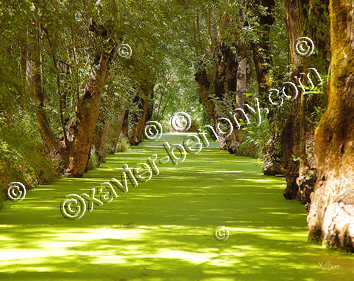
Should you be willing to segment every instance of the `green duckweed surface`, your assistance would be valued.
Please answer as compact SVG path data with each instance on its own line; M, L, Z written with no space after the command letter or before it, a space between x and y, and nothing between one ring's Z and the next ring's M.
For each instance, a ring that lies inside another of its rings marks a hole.
M138 163L145 163L148 156L156 153L159 159L167 155L162 145L163 141L182 144L185 134L165 134L158 142L146 141L124 153L108 156L107 161L97 169L86 173L83 178L68 178L28 191L25 199L21 202L8 202L6 208L0 212L0 280L155 280L317 280L354 280L354 255L325 249L320 246L307 242L306 214L303 206L297 202L285 200L282 194L285 187L285 178L263 176L260 167L250 158L234 156L218 149L215 142L196 155L188 154L184 162L177 165L157 163L160 173L147 182L141 182L136 188L129 184L129 193L118 193L118 198L99 207L95 205L92 212L87 211L80 220L65 220L60 211L60 203L66 195L86 193L114 177L120 179L123 164L133 167ZM229 237L225 242L214 239L214 231L219 225L229 228Z

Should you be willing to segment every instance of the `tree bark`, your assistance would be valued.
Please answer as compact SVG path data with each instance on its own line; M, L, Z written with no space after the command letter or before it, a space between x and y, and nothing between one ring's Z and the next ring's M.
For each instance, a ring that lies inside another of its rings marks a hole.
M34 22L31 30L29 33L35 43L31 49L31 64L33 91L36 109L37 121L40 134L47 149L47 154L61 163L65 170L65 175L70 175L76 177L81 177L85 172L98 117L102 93L109 65L109 55L104 52L96 54L92 72L86 84L83 95L78 98L75 116L71 121L68 128L67 141L59 140L54 134L50 127L48 119L45 110L45 98L43 86L44 77L43 76L43 60L41 60L41 51L40 31L41 33L40 23ZM57 89L60 93L60 84L57 78ZM57 67L57 62L54 56L54 66ZM96 32L94 32L96 36L102 36ZM49 35L47 31L46 32L49 41Z
M332 58L331 65L332 72L328 94L328 106L327 110L321 119L315 135L315 151L318 162L318 171L315 191L311 196L312 201L309 214L307 219L309 228L309 239L322 240L323 245L331 246L335 248L342 248L354 253L354 173L353 169L354 155L353 143L354 139L354 76L353 72L354 66L354 23L353 19L354 9L354 2L346 0L330 0L330 18L331 54Z
M98 61L93 67L92 73L87 83L83 94L79 99L77 104L76 117L72 119L69 128L68 144L59 140L52 131L45 111L44 96L44 91L42 86L41 67L40 59L39 24L34 22L33 40L37 43L32 47L31 56L32 81L38 127L42 139L47 150L48 155L57 160L61 160L61 164L65 169L65 174L77 177L81 177L85 171L89 154L98 117L101 98L101 94L103 89L109 63L109 59L107 55L103 54L98 55Z
M236 44L237 56L231 56L232 53L230 49L228 50L229 54L229 61L227 64L229 69L227 74L229 77L227 85L227 91L236 92L236 95L233 100L232 108L234 109L239 108L244 109L245 107L246 96L244 95L247 91L250 83L251 73L251 63L250 54L248 50L247 46L244 40L240 39ZM243 132L236 127L236 124L234 124L234 129L229 137L226 137L224 141L225 145L225 149L232 153L236 153L239 145L242 141ZM238 110L237 112L237 118L246 118L240 115ZM228 114L224 116L230 116Z
M153 117L154 105L154 92L152 88L151 93L151 94L148 104L147 111L146 115L145 122L147 122L151 121L152 115Z
M291 112L282 134L281 144L283 155L282 160L285 170L285 174L287 182L287 186L284 192L285 199L296 199L302 202L303 204L310 203L310 195L313 190L315 181L313 180L316 169L316 161L313 153L314 149L314 127L309 121L312 114L315 113L315 107L321 105L319 96L316 94L310 97L302 97L302 91L299 87L299 94L296 99L291 102ZM328 16L328 6L329 0L325 0L320 3L313 0L283 0L287 14L286 20L290 42L290 49L293 66L293 73L292 82L296 85L300 85L297 77L301 77L301 73L307 72L309 67L315 67L319 73L327 74L329 65L327 57L329 50L329 37L327 28L329 27ZM316 52L309 57L302 58L296 51L296 40L300 37L305 36L311 38L316 48ZM294 156L296 158L300 157L305 162L294 161ZM295 94L295 91L291 93L293 98Z
M281 154L278 152L281 145L281 132L279 128L280 126L276 118L274 118L274 109L268 106L269 102L268 96L269 94L269 90L272 86L273 75L271 67L272 62L270 57L271 53L270 48L270 31L275 19L272 14L275 4L275 0L257 0L253 3L257 5L253 8L255 15L259 16L260 31L258 36L260 37L259 42L251 44L258 86L258 90L260 97L260 107L269 109L268 118L271 133L271 137L267 145L264 147L263 152L265 165L262 172L266 175L284 174L284 168L281 162ZM267 9L267 13L266 15L259 10L258 5L261 5Z
M195 74L195 79L198 84L199 98L201 103L204 103L207 109L209 117L214 126L221 121L218 120L219 117L225 117L231 115L222 106L221 101L225 101L229 96L235 102L237 99L234 94L237 90L237 63L236 58L229 46L226 46L221 39L216 48L215 54L217 54L215 58L214 58L216 66L215 71L213 74L213 82L211 85L203 62L200 62L199 66ZM218 143L220 149L229 150L232 154L239 142L234 140L236 138L238 141L238 131L234 130L230 136L225 139L222 134L218 133L219 142ZM245 61L245 69L244 77L246 80L247 74L246 76L247 69ZM210 95L211 89L214 94ZM241 87L239 83L239 89Z
M143 98L138 96L137 96L136 100L138 104L139 112L137 112L134 116L134 120L135 124L132 126L131 130L131 134L129 139L131 145L137 145L142 142L143 133L143 129L145 124L145 120L148 107L148 103L150 99L150 93L152 92L153 88L153 84L149 84L147 85L142 85L141 89L143 93L144 97Z
M271 82L270 82L272 74L270 72L271 68L270 66L271 62L270 55L271 54L270 50L269 37L270 29L276 19L271 14L275 5L275 0L256 0L254 4L261 5L267 9L267 16L260 12L256 8L255 12L259 18L259 21L261 33L259 35L260 39L258 44L252 44L253 58L257 78L259 94L263 97L263 100L267 99L266 94L267 96L268 91L271 86Z
M221 69L226 68L225 74L226 80L224 91L227 93L236 93L231 95L232 98L230 102L230 112L224 112L223 116L219 117L229 116L231 121L236 109L237 108L245 109L246 98L245 94L248 90L252 73L251 62L251 54L243 36L242 28L244 27L246 21L245 16L245 11L241 9L238 21L238 28L235 32L234 37L238 39L235 44L236 50L236 54L235 56L229 47L227 50L226 59L226 67L218 66L218 71ZM243 131L238 129L235 123L233 123L234 129L230 135L224 139L224 147L231 153L236 153L239 145L242 141L243 137ZM222 40L221 30L226 28L226 24L222 24L222 19L220 22L219 29L218 40ZM240 111L236 111L236 115L237 119L246 118L240 114ZM219 141L219 147L221 146Z
M109 130L111 124L109 120L103 120L103 121L100 127L98 128L100 128L94 137L93 144L95 147L96 152L98 159L100 163L105 163L106 161L106 150L105 148Z
M30 58L30 67L27 67L27 75L28 83L33 86L33 92L35 104L37 121L39 132L45 146L47 154L54 158L58 158L58 153L62 154L65 148L63 142L59 141L53 133L50 127L49 121L46 114L45 103L45 99L44 90L41 83L42 79L41 77L40 56L39 58L40 50L40 37L39 24L36 22L34 22L34 30L31 35L34 43L31 47L32 47ZM66 161L64 161L65 166ZM28 76L31 75L31 78Z
M129 109L127 108L124 114L122 126L122 132L126 138L129 138Z
M88 158L88 154L90 150L96 125L98 118L102 92L106 76L109 63L109 57L102 54L97 65L95 66L92 74L85 87L84 95L79 98L76 114L77 118L80 121L77 123L74 118L70 125L70 131L74 131L74 136L72 142L72 146L69 155L69 163L67 173L72 175L75 177L81 177L83 174L86 168Z
M125 115L125 110L116 114L118 115L115 117L114 117L109 130L109 134L108 139L110 140L109 145L110 149L108 151L109 154L113 154L116 153L116 150L119 138L122 131L124 115Z
M231 47L225 44L223 35L227 26L230 21L227 16L226 10L218 20L217 29L217 39L215 44L215 48L213 48L210 24L210 10L208 13L208 34L210 54L215 64L213 71L212 78L209 80L203 59L202 59L197 68L195 79L198 82L200 102L204 103L208 111L209 118L213 123L214 127L218 135L218 140L219 148L227 150L231 153L235 152L242 138L242 132L236 129L226 138L215 127L220 122L219 118L230 117L230 112L239 107L243 108L245 99L244 93L246 92L250 79L250 60L247 48L243 40L239 40L238 44L234 43L237 50L237 57L234 53ZM229 107L224 106L224 101ZM232 117L228 119L232 122Z
M211 98L209 97L210 83L208 79L207 74L204 63L200 62L196 72L195 75L195 79L198 84L199 100L200 103L204 103L207 109L209 118L214 124L215 119L215 115L214 110L215 106Z
M28 99L34 94L32 93L33 87L33 83L32 62L32 58L31 60L32 53L30 50L30 45L29 40L27 40L27 44L25 48L25 52L23 55L25 58L25 64L24 68L26 73L25 78L26 76L26 82L24 87L26 95ZM27 38L29 39L31 36L29 29L27 32Z

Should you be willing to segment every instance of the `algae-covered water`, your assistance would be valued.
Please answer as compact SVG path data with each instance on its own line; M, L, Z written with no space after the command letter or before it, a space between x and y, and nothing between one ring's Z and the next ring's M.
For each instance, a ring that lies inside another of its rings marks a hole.
M184 134L165 134L158 142L144 142L126 152L108 156L107 161L97 169L86 173L82 179L68 178L28 191L25 199L21 202L8 202L6 209L0 212L0 280L155 280L322 280L354 280L354 255L325 249L320 246L307 242L306 214L303 206L297 202L285 200L282 194L285 187L285 178L262 176L261 167L250 158L234 156L218 149L215 142L195 155L187 154L185 161L177 165L156 163L160 175L153 175L151 180L134 187L129 183L127 193L119 192L116 199L99 207L94 205L92 212L86 212L80 220L65 220L60 211L60 203L66 195L87 193L113 178L120 179L125 164L132 168L138 163L146 163L147 158L156 153L159 159L167 155L162 145L164 141L174 144L183 144ZM224 241L216 240L213 231L222 225L229 230L229 238Z

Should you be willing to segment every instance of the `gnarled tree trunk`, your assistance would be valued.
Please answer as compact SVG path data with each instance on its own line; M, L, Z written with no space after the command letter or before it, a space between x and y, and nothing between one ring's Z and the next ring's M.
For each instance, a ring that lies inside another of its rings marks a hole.
M271 138L268 142L263 151L263 155L266 155L265 160L265 166L262 171L266 175L284 174L284 168L281 162L281 154L278 152L280 147L281 139L281 132L280 127L277 121L274 117L274 110L278 110L269 106L269 98L268 100L269 90L272 86L273 75L270 67L271 63L270 36L269 36L271 28L275 20L272 13L275 5L275 0L257 0L253 2L257 5L253 8L255 14L259 17L260 31L259 38L260 36L259 42L251 44L253 55L253 57L258 85L258 92L261 97L260 102L262 108L269 108L268 118L271 134ZM267 14L262 13L258 7L259 4L268 9L267 10Z
M154 105L154 91L152 88L151 93L151 94L148 104L147 111L145 119L145 122L147 122L151 121L152 115L153 117Z
M323 244L338 248L344 248L354 253L354 172L353 168L354 158L354 72L354 16L354 2L346 0L330 0L331 42L331 53L332 57L330 82L328 94L328 106L327 110L321 119L315 135L315 151L318 162L317 180L314 192L311 197L310 211L307 219L309 228L309 239L322 240Z
M218 19L217 30L217 38L215 46L213 46L210 26L208 27L210 46L210 54L215 63L215 67L213 70L212 81L209 81L207 73L203 59L199 65L195 75L195 79L198 83L199 87L199 93L200 101L204 103L208 111L209 118L213 123L216 132L218 136L218 140L219 148L227 150L232 154L236 151L242 137L242 132L233 124L233 132L226 138L217 129L217 124L223 122L218 118L227 118L233 123L233 111L239 107L244 108L245 98L244 94L247 90L250 80L251 75L250 68L251 62L247 47L245 43L242 39L238 40L238 44L234 43L235 47L237 51L237 55L235 55L231 46L226 44L223 35L230 21L225 10L222 16ZM225 107L225 102L230 107ZM210 10L208 21L210 22Z
M302 96L302 90L298 87L299 93L296 99L292 101L290 115L283 131L281 145L283 154L282 160L285 170L285 174L287 182L287 186L284 192L284 197L288 199L296 199L305 204L310 202L310 195L314 187L314 176L316 169L316 162L313 154L314 148L314 127L310 122L311 115L315 112L315 107L321 105L318 94L313 95L312 97ZM327 58L329 47L329 40L327 27L329 27L327 6L330 0L325 0L321 3L313 0L283 0L287 13L286 21L290 40L290 49L293 65L293 77L291 82L298 86L299 80L295 77L301 77L304 85L304 78L300 73L307 72L309 67L316 68L319 73L327 74L329 64ZM308 36L313 42L317 50L314 54L309 57L301 57L296 51L296 42L298 38ZM294 161L294 156L296 158L301 157L302 161ZM290 94L294 97L295 91Z
M44 103L45 97L42 84L40 56L39 31L39 23L34 23L35 27L33 33L33 40L38 43L33 46L31 53L31 65L33 76L32 80L38 127L42 139L49 155L59 160L65 169L65 174L80 178L85 172L98 117L101 99L101 95L105 81L109 63L109 57L105 54L97 54L92 73L87 83L83 94L79 99L77 104L76 117L72 119L69 129L67 143L58 139L51 130Z
M215 116L214 110L215 106L211 98L209 97L210 83L208 79L206 70L205 69L204 64L202 61L199 65L197 70L195 74L195 79L198 84L199 100L200 103L204 103L207 109L208 113L208 115L211 121L214 122Z
M125 113L125 110L116 114L118 115L114 117L110 127L109 129L108 138L110 140L109 143L109 149L107 152L110 154L114 154L116 151L117 146L119 138L120 135L122 131L123 121Z
M30 66L27 67L27 77L29 85L32 85L35 105L36 111L37 123L39 130L40 135L43 141L47 154L54 158L58 159L62 158L64 167L68 162L67 154L65 152L65 145L63 141L58 140L52 131L50 127L49 121L46 114L45 103L45 97L44 90L41 83L42 79L40 69L41 69L40 58L40 37L39 24L36 22L34 22L32 31L30 31L33 43L31 52L30 53ZM28 76L32 75L32 79Z
M101 99L101 96L109 63L109 58L102 54L98 63L94 68L92 75L87 83L84 91L84 95L79 98L76 114L79 123L73 119L70 125L70 131L74 133L69 155L69 164L67 169L67 173L76 177L81 177L83 174L86 168L88 158L88 154L90 150L98 117Z
M271 61L270 56L270 39L269 34L272 26L275 20L272 14L275 4L275 0L256 0L254 4L261 5L266 8L267 14L261 13L257 7L254 8L256 14L259 18L260 29L261 31L259 35L260 37L258 44L252 43L253 59L255 65L255 69L257 78L259 92L265 101L268 96L268 91L271 86L270 82L272 73L271 75L270 71L271 69L270 65Z
M236 45L237 54L235 59L236 61L232 65L234 69L231 73L234 75L229 83L229 91L237 92L233 103L233 109L239 108L243 109L247 112L245 109L246 98L245 94L248 90L252 73L251 66L251 55L247 46L244 39L239 39ZM236 153L240 144L241 144L243 136L243 131L238 129L234 122L234 129L229 137L226 137L225 140L226 149L231 153ZM237 119L239 120L240 118L244 119L245 117L237 110ZM231 113L235 113L233 110Z
M247 70L247 57L243 57L241 53L243 54L239 48L238 58L239 64L237 62L236 57L229 46L226 46L220 37L219 43L217 46L215 54L218 54L215 59L217 67L214 76L214 89L215 97L219 99L216 104L217 110L215 118L215 124L220 123L221 120L217 118L222 118L229 117L231 113L222 109L222 104L217 104L221 101L225 101L228 97L230 98L231 106L234 110L235 101L239 104L238 98L240 89L243 90L243 80L246 84ZM222 134L218 133L219 141L219 148L227 150L231 153L234 153L239 142L239 132L234 125L234 129L229 137L225 138ZM237 75L239 75L240 81L237 80ZM245 98L242 91L242 97ZM229 121L233 122L233 118ZM235 92L237 92L235 97Z
M96 152L99 162L102 163L106 162L106 151L105 147L111 122L107 119L108 120L103 120L101 124L100 125L98 132L97 131L94 137L93 144L95 147Z
M135 113L134 116L134 120L132 120L136 123L132 126L129 140L131 145L137 145L142 142L143 130L145 124L145 120L148 107L148 103L150 99L150 92L151 94L153 88L153 84L148 84L150 85L143 85L141 88L143 92L144 96L144 98L137 96L136 101L138 104L139 112Z

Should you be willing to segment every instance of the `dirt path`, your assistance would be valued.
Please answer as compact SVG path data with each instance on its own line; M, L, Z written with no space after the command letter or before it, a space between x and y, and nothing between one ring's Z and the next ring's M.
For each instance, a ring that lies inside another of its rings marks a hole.
M306 215L303 206L296 202L285 200L282 195L285 182L284 178L262 176L260 167L250 158L238 157L219 150L214 142L196 155L187 154L185 161L177 165L156 163L160 175L153 175L149 182L140 182L136 188L128 183L129 193L119 192L116 199L99 207L94 205L92 212L86 212L80 220L66 220L59 211L60 203L66 195L87 193L112 178L120 179L123 163L132 168L138 163L145 163L148 157L156 153L159 159L167 155L162 145L163 141L182 144L184 136L167 134L159 142L145 142L127 152L108 157L107 162L98 169L87 173L82 179L64 179L28 192L26 198L20 203L9 202L5 210L0 212L0 280L155 280L313 280L353 280L354 255L327 250L318 245L307 243ZM226 226L230 232L227 241L219 241L214 238L214 230L219 226Z

